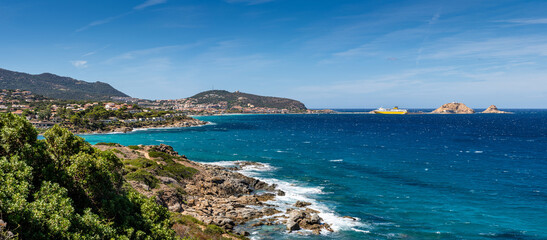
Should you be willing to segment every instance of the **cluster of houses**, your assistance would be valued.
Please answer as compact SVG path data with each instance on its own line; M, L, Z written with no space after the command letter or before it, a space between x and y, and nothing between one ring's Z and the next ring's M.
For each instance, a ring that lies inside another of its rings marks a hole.
M119 120L121 122L127 123L146 122L162 122L174 117L178 117L185 116L185 114L181 113L176 113L174 114L165 114L165 115L161 117L141 118L127 119L123 120ZM115 118L110 118L111 122L114 121L119 121Z
M25 109L30 109L29 103L43 100L37 97L29 91L17 90L12 90L2 89L0 92L0 112L10 112L21 115Z
M227 101L221 101L217 103L207 103L209 104L197 103L197 99L187 98L182 99L166 100L158 100L152 101L142 100L137 102L138 106L159 110L171 110L183 112L187 114L220 114L237 112L240 113L287 113L291 112L287 109L283 109L262 107L257 107L251 104L241 106L239 105L233 106L229 108Z

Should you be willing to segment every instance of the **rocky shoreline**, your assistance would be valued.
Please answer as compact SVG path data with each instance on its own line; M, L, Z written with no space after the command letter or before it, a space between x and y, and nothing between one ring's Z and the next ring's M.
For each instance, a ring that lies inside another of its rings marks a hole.
M249 177L237 172L242 167L253 165L260 167L261 163L247 162L238 162L235 167L229 168L194 162L187 159L184 155L180 155L169 146L162 144L158 146L135 146L127 147L119 145L112 146L96 145L95 147L102 150L110 149L119 157L125 161L134 161L139 159L154 160L160 165L166 164L165 158L155 158L150 155L158 156L158 151L168 156L169 160L188 168L198 170L191 178L179 179L158 175L154 176L158 181L157 186L151 187L142 181L128 180L132 187L146 196L155 198L158 203L166 207L169 211L191 216L207 224L213 224L221 227L227 231L244 236L250 235L247 229L264 225L276 225L289 232L301 230L300 233L308 233L317 234L333 231L330 225L324 222L312 204L307 202L298 202L288 209L283 211L270 204L276 197L286 195L275 184L271 185L254 178Z

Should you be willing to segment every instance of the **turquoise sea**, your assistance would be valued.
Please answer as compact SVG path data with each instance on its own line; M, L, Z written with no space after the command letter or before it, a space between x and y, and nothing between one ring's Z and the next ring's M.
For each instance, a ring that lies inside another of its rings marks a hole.
M513 110L516 114L430 115L405 115L399 116L360 114L305 115L237 115L198 117L212 124L193 128L145 130L124 134L81 135L90 142L115 142L127 145L164 143L172 146L180 153L195 161L229 165L236 161L254 161L266 164L264 168L247 168L243 173L277 185L288 194L275 203L282 209L298 200L313 202L313 207L321 211L321 215L337 232L317 236L286 233L283 227L267 226L249 229L254 239L547 239L547 110ZM356 217L359 221L353 221L342 216Z

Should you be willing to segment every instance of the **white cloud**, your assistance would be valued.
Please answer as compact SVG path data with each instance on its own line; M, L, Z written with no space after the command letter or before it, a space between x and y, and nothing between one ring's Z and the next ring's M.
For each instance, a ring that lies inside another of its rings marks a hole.
M88 62L84 60L77 60L69 62L75 67L80 69L87 68L88 66L87 64Z
M168 1L166 0L148 0L143 3L134 7L135 10L141 10L151 6L162 4Z

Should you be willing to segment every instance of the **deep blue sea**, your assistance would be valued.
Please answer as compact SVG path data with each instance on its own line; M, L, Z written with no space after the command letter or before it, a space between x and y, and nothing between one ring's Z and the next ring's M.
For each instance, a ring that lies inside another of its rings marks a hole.
M284 228L272 226L250 229L254 239L547 239L547 110L514 110L515 114L433 115L383 115L361 114L299 115L238 115L198 117L214 124L201 127L136 131L126 134L83 135L90 143L115 142L127 145L164 143L172 146L180 153L195 161L227 165L239 160L265 163L267 167L246 169L244 173L278 185L288 193L277 202L281 209L299 200L310 201L326 220L337 232L318 236L285 233ZM342 216L357 217L359 221L353 221Z

